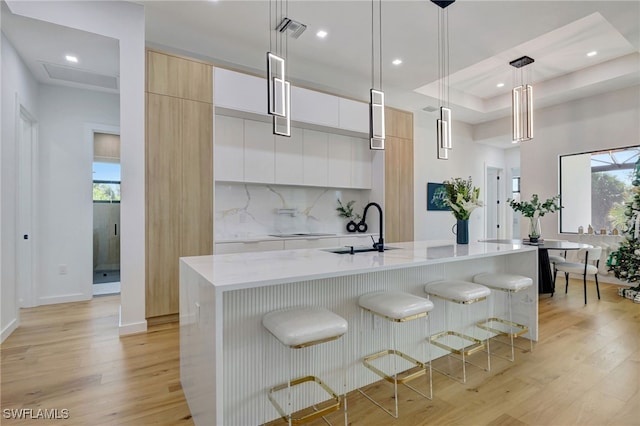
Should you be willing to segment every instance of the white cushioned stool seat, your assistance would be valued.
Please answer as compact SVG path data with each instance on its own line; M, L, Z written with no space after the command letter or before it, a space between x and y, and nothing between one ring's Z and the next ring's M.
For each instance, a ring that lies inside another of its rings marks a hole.
M490 295L490 289L483 285L478 284L466 281L456 280L448 280L444 281L440 281L428 284L425 287L425 292L432 295L447 299L453 300L461 303L474 301L478 299L484 298Z
M559 271L571 273L582 274L585 272L585 263L564 262L556 264L556 267ZM587 264L587 269L586 267L587 274L595 274L598 272L598 268L595 265Z
M552 263L566 262L564 261L566 260L563 256L557 255L551 255L550 253L549 257L549 261Z
M505 290L518 291L522 289L530 287L533 283L532 279L528 277L520 275L496 273L482 273L474 276L473 281L476 283L484 285L490 288Z
M393 291L389 292L385 291L380 292L369 293L359 297L359 305L368 310L386 317L398 320L431 311L435 305L428 299L407 293Z
M303 306L301 307L288 308L270 312L264 315L262 321L263 326L285 345L293 347L309 343L318 342L328 339L340 337L348 331L348 324L346 320L338 315L322 307L310 306Z

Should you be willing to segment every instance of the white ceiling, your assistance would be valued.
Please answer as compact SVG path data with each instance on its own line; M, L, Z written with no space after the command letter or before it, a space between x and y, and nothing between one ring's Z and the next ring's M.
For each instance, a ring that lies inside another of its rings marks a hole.
M640 84L640 1L501 1L459 0L449 6L450 74L450 99L456 120L479 123L507 116L510 111L510 90L514 82L514 69L508 62L524 55L534 57L535 63L524 68L531 74L536 108ZM220 0L216 1L140 1L145 7L147 45L172 50L259 74L265 74L265 54L270 48L269 1ZM290 0L288 4L288 17L307 25L307 30L297 39L288 39L288 77L294 83L366 101L371 83L371 2L367 0L346 1ZM427 0L382 0L383 83L387 104L420 113L426 106L438 106L437 27L438 7ZM44 73L43 63L56 63L68 68L63 54L77 52L81 62L74 66L88 71L118 77L117 41L83 32L11 15L3 4L2 29L40 81L54 83ZM329 33L324 40L314 35L321 28ZM404 60L400 67L390 64L395 57ZM598 50L598 56L586 57L590 50ZM504 87L496 88L498 82L506 83Z
M16 49L36 80L42 83L76 87L113 93L119 93L119 44L117 40L99 35L12 14L3 1L1 25L2 31ZM70 63L65 58L66 54L78 57L78 63Z

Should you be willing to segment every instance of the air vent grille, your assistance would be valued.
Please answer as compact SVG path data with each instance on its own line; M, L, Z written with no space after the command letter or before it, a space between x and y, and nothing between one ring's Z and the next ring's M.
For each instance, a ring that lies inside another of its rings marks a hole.
M47 63L43 63L43 66L51 79L76 83L84 85L95 86L107 89L119 90L118 77L100 74L93 72L70 67L66 67L54 64Z

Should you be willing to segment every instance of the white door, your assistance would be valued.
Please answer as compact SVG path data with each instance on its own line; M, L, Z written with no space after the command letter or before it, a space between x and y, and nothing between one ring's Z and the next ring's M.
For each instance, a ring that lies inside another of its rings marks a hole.
M35 183L34 174L35 170L37 134L37 125L28 112L21 107L18 120L17 137L17 166L18 190L16 207L17 211L16 260L16 274L19 302L19 307L29 307L37 305L37 296L34 281L34 267L35 263L34 248L34 238L33 227L35 222L34 217L35 208L34 203Z
M501 234L500 225L500 213L501 209L500 198L500 182L501 169L489 167L486 170L486 239L494 239L499 238Z

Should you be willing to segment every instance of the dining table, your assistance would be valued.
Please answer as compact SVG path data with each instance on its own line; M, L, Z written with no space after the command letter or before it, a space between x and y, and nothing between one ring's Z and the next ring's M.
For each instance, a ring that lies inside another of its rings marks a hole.
M555 291L555 283L549 258L548 250L568 251L594 247L588 244L572 242L564 240L548 240L540 239L536 242L531 242L527 239L486 239L479 242L506 244L519 244L536 246L538 249L538 294L549 294L553 295Z

